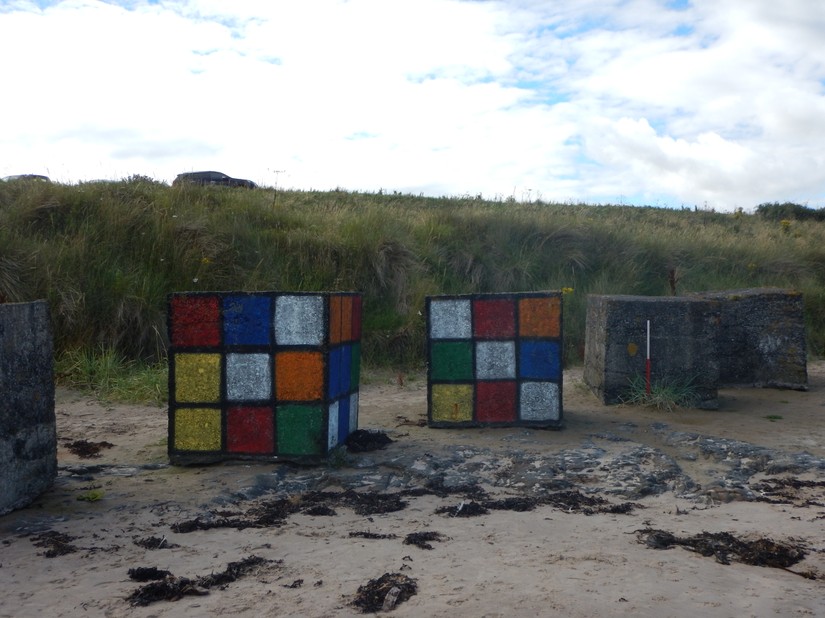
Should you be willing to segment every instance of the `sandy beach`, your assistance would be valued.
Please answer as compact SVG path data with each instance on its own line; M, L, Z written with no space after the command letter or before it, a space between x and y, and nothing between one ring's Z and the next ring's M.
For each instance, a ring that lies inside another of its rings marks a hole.
M382 450L340 453L322 465L234 462L198 467L171 467L166 454L167 409L104 403L60 389L56 401L59 475L55 485L28 507L0 517L0 617L52 616L356 616L382 609L398 616L530 616L741 617L825 615L825 363L809 364L809 391L732 388L720 390L720 410L664 412L632 406L603 406L582 383L580 368L564 372L564 429L434 429L426 427L426 376L367 371L361 386L360 427L392 439Z

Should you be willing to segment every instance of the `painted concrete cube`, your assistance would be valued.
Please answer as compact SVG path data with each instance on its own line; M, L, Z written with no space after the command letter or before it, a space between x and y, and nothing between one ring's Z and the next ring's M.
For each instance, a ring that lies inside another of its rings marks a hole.
M537 292L533 293L494 294L427 297L426 301L428 372L428 424L432 427L492 426L526 426L559 427L562 421L562 298L561 292Z
M205 463L229 459L321 459L357 429L359 382L362 296L354 293L199 292L171 294L168 303L168 325L170 345L169 374L169 458L175 464Z

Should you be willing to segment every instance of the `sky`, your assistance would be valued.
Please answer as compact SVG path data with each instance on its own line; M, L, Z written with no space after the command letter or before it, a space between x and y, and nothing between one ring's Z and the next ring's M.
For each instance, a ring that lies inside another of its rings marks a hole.
M751 211L761 203L790 201L816 208L825 207L825 6L823 0L64 0L0 0L0 176L35 172L65 183L147 176L169 183L180 172L214 170L282 189L390 192L438 197L479 196L506 200L639 205Z

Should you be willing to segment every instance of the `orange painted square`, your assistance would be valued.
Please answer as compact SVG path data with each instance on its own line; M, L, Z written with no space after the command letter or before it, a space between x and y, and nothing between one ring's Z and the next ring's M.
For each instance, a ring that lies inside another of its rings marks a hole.
M559 337L561 326L561 297L528 297L519 299L519 336Z
M330 302L330 344L352 341L352 333L353 297L349 295L331 295L329 300Z
M276 353L275 360L276 399L283 401L317 401L323 399L324 366L322 353L311 351L285 351Z
M353 302L353 297L348 295L341 297L341 339L344 343L352 340L352 324Z
M342 297L337 295L331 295L329 298L329 343L333 345L342 342Z

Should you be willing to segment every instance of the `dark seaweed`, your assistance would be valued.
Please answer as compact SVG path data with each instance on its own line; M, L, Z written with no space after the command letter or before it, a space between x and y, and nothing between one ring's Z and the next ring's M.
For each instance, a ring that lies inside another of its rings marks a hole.
M48 558L52 558L64 555L78 551L78 547L70 543L77 537L72 537L66 534L49 530L35 536L31 537L32 543L37 547L47 548L43 555Z
M382 449L393 442L384 432L359 429L350 434L347 438L345 443L348 451L352 453L367 452Z
M366 584L359 587L352 605L360 609L362 613L374 613L382 610L388 595L393 588L398 588L397 599L391 604L394 607L404 602L417 593L417 585L416 581L402 574L396 573L386 573L379 578L371 580Z
M437 508L435 512L437 514L445 514L451 517L473 517L488 514L490 510L483 505L473 501L469 502L463 502L456 506L446 506Z
M140 587L126 598L132 606L146 606L160 600L175 601L187 596L208 594L209 589L215 587L221 587L233 582L260 566L277 562L254 556L250 556L240 561L229 563L224 571L201 577L194 580L184 577L178 578L170 574L160 581L155 581Z
M355 531L349 533L349 538L362 538L375 540L382 539L394 539L399 538L394 534L383 534L373 533L366 531Z
M133 539L134 544L148 550L168 549L181 547L177 544L167 541L165 537L161 538L153 536L145 537L146 538Z
M96 458L101 456L100 451L105 448L111 448L115 445L105 441L97 442L90 442L84 439L66 443L66 448L72 453L82 458Z
M689 537L680 537L666 531L647 528L636 531L638 541L654 549L669 549L675 546L680 546L708 557L714 557L720 564L729 565L732 559L750 565L786 569L804 559L808 549L801 545L783 544L767 538L761 538L751 541L741 539L728 532L711 533L705 532ZM806 577L815 579L816 577L808 573L800 574Z
M135 581L142 582L162 580L171 575L171 572L167 570L161 570L156 567L138 567L127 570L130 578Z
M445 538L440 533L432 531L427 531L425 532L420 532L407 534L403 542L406 545L414 545L422 549L432 550L433 546L428 542L433 541L441 541Z

